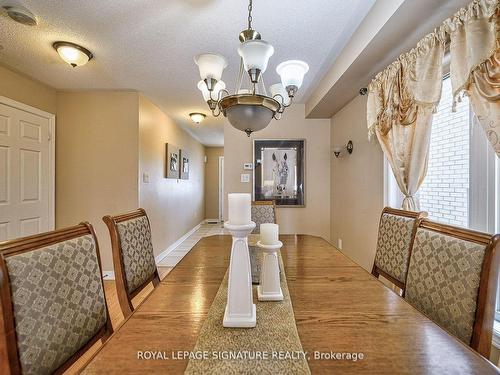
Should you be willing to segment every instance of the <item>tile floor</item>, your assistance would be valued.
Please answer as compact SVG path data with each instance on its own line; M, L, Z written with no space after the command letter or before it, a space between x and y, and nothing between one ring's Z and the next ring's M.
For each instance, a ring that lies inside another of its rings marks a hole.
M228 234L230 233L224 228L222 223L212 224L205 223L190 236L158 263L159 268L163 266L170 267L174 267L196 244L200 240L204 237L215 235Z

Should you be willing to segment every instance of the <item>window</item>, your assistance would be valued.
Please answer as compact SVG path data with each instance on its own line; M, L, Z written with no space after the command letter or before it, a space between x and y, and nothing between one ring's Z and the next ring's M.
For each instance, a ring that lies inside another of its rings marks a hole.
M453 99L450 79L446 78L443 82L442 95L437 111L433 117L427 175L418 193L421 210L428 212L430 218L438 221L463 227L469 227L469 182L470 122L469 105L467 97L457 105L456 112L452 112Z
M452 112L452 92L450 78L444 77L441 100L433 119L430 144L428 169L426 177L417 195L421 210L427 211L431 220L469 228L489 233L500 233L500 160L495 154L466 97L457 105L456 112ZM398 208L402 205L403 196L398 187L390 167L386 159L384 169L384 192L386 205ZM499 284L495 316L495 327L498 343L500 347L500 286Z
M441 100L433 119L431 133L428 168L426 177L417 194L421 210L428 212L430 219L445 223L491 233L500 232L500 168L498 160L471 108L468 99L464 98L457 104L456 112L452 112L452 92L450 78L444 77ZM384 192L386 205L398 208L401 207L403 196L398 187L387 160L385 166Z

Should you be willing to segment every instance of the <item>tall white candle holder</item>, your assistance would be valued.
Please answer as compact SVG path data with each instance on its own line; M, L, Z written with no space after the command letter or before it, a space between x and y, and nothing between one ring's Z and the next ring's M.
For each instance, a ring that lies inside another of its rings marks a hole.
M250 258L248 244L248 235L252 232L256 225L254 222L242 225L235 225L225 222L224 227L232 234L232 246L229 270L228 287L228 297L223 322L223 327L251 328L256 326L256 307L253 301Z
M279 263L277 254L278 250L284 245L279 241L275 244L263 244L259 241L256 245L263 250L263 255L260 278L260 284L257 289L258 293L258 301L281 301L284 299L280 283Z

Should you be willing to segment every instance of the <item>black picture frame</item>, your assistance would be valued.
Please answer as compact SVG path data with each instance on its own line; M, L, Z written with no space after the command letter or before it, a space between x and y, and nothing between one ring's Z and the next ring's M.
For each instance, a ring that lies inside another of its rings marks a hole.
M255 201L263 201L274 200L277 206L286 207L305 207L305 139L261 139L253 141L253 157L254 161L253 186L253 197Z

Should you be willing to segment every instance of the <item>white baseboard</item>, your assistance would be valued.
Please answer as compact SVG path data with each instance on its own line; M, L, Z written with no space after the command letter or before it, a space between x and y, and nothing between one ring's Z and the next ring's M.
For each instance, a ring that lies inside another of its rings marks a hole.
M206 222L206 220L204 220L193 228L172 244L165 250L155 257L156 264L158 264L171 252L196 231L200 228L202 224ZM114 271L103 271L103 280L115 280L115 276Z
M156 264L160 263L165 257L176 248L197 230L200 228L203 223L205 223L205 220L201 222L193 228L172 244L165 250L155 257L155 260Z

